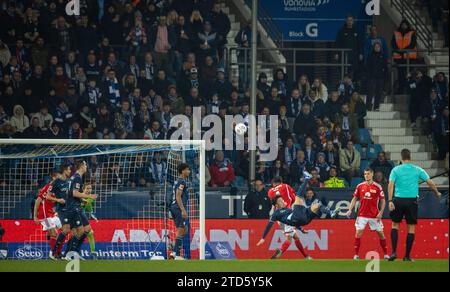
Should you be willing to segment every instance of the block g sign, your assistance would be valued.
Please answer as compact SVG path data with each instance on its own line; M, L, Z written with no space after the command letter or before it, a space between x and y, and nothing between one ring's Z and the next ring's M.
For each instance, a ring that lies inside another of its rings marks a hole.
M66 14L69 16L80 16L80 0L71 0L67 3L66 8Z
M370 0L366 5L366 14L369 16L378 16L382 13L380 13L381 7L380 0Z

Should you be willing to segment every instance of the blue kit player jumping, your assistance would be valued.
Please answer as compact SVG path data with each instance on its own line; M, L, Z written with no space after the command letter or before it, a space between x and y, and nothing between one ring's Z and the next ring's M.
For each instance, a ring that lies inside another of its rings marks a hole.
M170 255L169 259L174 259L180 260L184 259L180 256L181 248L183 245L183 239L188 231L188 216L186 208L189 198L189 192L188 185L187 181L190 175L191 171L189 165L184 163L179 165L178 170L178 174L181 176L175 182L173 188L173 200L170 209L171 214L177 229L176 234L176 239L173 251Z
M295 227L302 231L302 227L307 225L314 219L319 218L321 213L322 205L321 203L314 203L309 207L305 207L305 200L301 196L306 188L307 184L309 180L309 177L305 177L305 181L296 195L296 198L292 208L288 208L286 203L282 197L278 195L273 198L272 203L276 208L263 234L262 239L258 242L257 246L260 246L265 243L265 240L272 228L275 222L280 222L286 225ZM338 209L331 213L337 214Z

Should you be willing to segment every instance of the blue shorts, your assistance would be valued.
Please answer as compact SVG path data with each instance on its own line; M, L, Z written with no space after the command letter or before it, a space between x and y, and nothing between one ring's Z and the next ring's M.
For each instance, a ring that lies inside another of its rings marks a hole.
M177 204L173 204L170 208L170 211L175 224L176 228L185 228L188 224L188 219L183 219L182 212L181 210Z
M82 219L79 210L71 210L69 211L62 211L59 213L59 217L61 222L63 226L66 225L70 225L70 229L78 228L82 226Z
M83 210L81 210L80 215L82 226L84 226L85 227L90 225L88 216L87 215L85 211Z
M292 221L296 222L296 226L304 226L309 224L313 219L317 217L318 216L313 213L312 213L310 209L300 205L295 205L294 204L293 209Z

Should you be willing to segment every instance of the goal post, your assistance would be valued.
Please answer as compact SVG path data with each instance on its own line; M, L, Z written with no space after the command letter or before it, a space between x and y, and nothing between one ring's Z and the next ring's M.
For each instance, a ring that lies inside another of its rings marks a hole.
M189 237L186 241L191 249L188 253L191 258L205 260L206 236L205 200L206 146L205 141L197 140L188 141L174 140L48 140L16 139L0 139L0 219L26 219L27 210L23 210L26 194L30 192L36 193L45 176L66 160L89 159L95 162L99 169L87 171L95 192L99 193L101 200L94 205L100 216L99 220L121 218L128 222L124 228L130 233L126 238L130 246L133 241L137 249L155 249L155 255L158 247L164 246L166 254L158 253L166 258L170 243L174 239L175 227L168 208L173 197L172 186L178 175L177 170L179 163L187 163L192 169L191 177L188 182L190 186L190 197L188 209L189 229ZM109 249L120 252L128 252L119 245L125 241L119 234ZM38 225L34 234L30 234L30 242L46 242L43 233L38 231ZM130 192L130 189L142 191L136 202L132 202L134 196L137 192ZM151 176L161 176L164 170L165 178L153 180ZM149 194L148 198L142 194ZM21 232L19 227L16 232ZM155 231L161 234L155 235ZM103 234L101 229L99 235Z

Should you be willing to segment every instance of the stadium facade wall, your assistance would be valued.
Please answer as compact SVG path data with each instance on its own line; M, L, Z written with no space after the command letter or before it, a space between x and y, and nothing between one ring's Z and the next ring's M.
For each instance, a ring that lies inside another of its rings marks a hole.
M148 259L155 247L154 243L160 241L163 230L146 230L145 226L164 226L148 220L135 225L129 220L101 220L97 223L92 222L97 242L97 250L102 253L99 258L108 259ZM269 259L281 245L284 240L283 231L276 227L268 237L265 245L261 247L256 246L268 221L262 220L210 220L206 222L208 240L214 242L228 242L238 259ZM348 259L353 258L354 220L318 220L307 226L308 234L299 234L303 244L313 258L320 259ZM8 248L8 257L18 259L46 259L48 248L43 234L35 223L29 220L6 220L1 222L6 231L4 243ZM420 220L417 229L417 237L412 256L417 259L449 259L449 219L431 220ZM383 256L379 247L377 234L367 231L363 241L361 256L370 251L378 251ZM284 258L289 259L298 259L302 257L293 244ZM400 233L399 255L404 254L405 226ZM390 233L391 225L389 220L384 220L386 234ZM198 248L194 242L195 236L191 246L194 259ZM157 251L157 255L164 255L165 246L161 245ZM88 256L88 245L84 245L84 255ZM42 238L41 242L36 241L36 238Z

